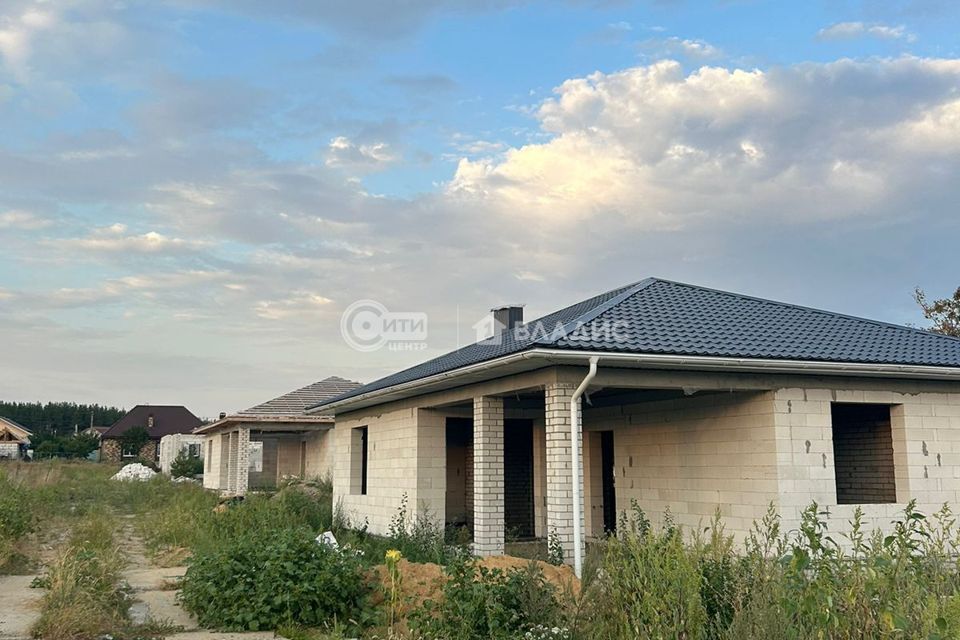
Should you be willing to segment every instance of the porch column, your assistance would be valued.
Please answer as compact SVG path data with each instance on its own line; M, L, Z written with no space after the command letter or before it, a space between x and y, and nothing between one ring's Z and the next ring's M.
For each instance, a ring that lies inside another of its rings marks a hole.
M216 487L220 492L224 492L228 490L229 482L229 433L221 433L216 435L217 467L217 482Z
M237 485L237 467L238 437L237 432L231 431L227 436L227 449L226 453L227 463L227 483L225 489L227 493L235 494Z
M485 396L474 398L473 452L474 484L474 553L479 556L502 555L504 551L505 528L504 521L504 437L503 398Z
M547 484L547 532L548 540L552 537L556 537L562 545L565 563L571 564L574 558L573 539L573 507L570 428L570 403L575 386L568 383L550 383L545 390L545 417ZM583 496L582 481L579 490ZM578 464L582 465L582 453ZM581 519L581 532L584 524Z
M249 454L250 445L249 428L242 427L237 430L237 447L235 479L234 491L235 495L243 496L247 492L249 480Z

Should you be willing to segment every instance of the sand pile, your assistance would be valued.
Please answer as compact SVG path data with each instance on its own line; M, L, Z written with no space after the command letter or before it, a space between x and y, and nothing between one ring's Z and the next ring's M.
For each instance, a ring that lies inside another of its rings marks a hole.
M404 604L402 612L403 616L427 599L436 601L441 598L445 578L442 566L431 563L413 563L403 559L399 563L402 582L401 591L401 598ZM540 561L536 561L546 580L556 588L557 594L561 596L569 590L574 594L580 593L580 582L576 578L571 567L566 565L556 566ZM509 556L491 556L478 561L478 565L491 569L498 569L506 573L514 569L525 569L531 560ZM386 565L381 565L376 568L381 583L385 591L389 591L390 583L389 573Z

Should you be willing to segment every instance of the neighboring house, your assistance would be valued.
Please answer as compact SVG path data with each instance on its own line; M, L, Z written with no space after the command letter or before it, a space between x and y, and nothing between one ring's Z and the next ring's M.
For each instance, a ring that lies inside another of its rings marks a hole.
M204 447L204 487L218 490L231 495L244 495L248 489L273 488L284 476L323 477L329 474L328 432L333 426L333 419L327 416L305 415L306 408L359 387L359 383L333 376L232 415L222 414L218 421L197 429L196 433L206 436Z
M90 435L96 438L100 441L104 433L109 430L110 426L90 426L80 432L81 434ZM100 461L101 452L100 447L90 453L86 458L93 461Z
M828 511L832 529L843 529L860 506L866 528L886 528L908 501L915 498L923 511L934 512L945 502L960 504L960 339L869 320L658 279L650 279L596 296L527 324L520 322L520 308L497 310L502 331L491 340L480 342L363 386L310 410L335 416L333 477L335 502L357 521L368 521L371 533L385 534L404 493L410 505L447 523L469 525L477 554L503 554L505 531L520 537L558 537L568 562L582 554L583 536L598 536L617 527L618 515L635 503L659 526L668 510L676 522L687 527L705 526L718 510L729 533L741 542L772 502L781 511L784 530L796 529L802 509L814 501ZM572 442L582 449L575 466Z
M202 424L202 420L193 414L183 406L175 405L136 405L101 435L101 460L112 462L132 461L139 458L154 462L158 461L159 443L164 436L181 433L190 433ZM128 450L123 443L123 436L128 430L139 426L145 428L151 439L138 451Z
M31 432L11 419L0 416L0 459L20 459L26 457L26 453L30 445L30 440Z
M198 458L203 454L203 444L206 438L202 435L191 433L178 433L165 436L159 442L159 467L161 472L167 475L171 474L171 465L181 452L189 457Z
M90 426L79 433L91 435L97 438L98 440L102 438L103 434L107 432L111 428L108 426Z

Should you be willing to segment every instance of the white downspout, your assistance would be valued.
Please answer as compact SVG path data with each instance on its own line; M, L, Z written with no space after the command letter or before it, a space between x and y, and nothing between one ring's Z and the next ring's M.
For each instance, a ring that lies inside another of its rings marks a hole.
M581 524L583 517L581 499L581 483L580 448L581 418L579 408L579 401L591 381L596 376L599 356L591 356L589 360L589 370L586 376L574 392L571 398L570 408L571 450L571 476L573 500L573 528L574 568L575 574L579 579L582 574L582 537Z

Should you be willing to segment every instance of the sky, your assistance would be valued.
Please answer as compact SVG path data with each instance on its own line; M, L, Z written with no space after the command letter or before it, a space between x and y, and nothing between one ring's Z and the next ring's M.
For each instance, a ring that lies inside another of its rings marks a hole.
M624 284L656 276L903 324L926 325L911 296L915 286L945 298L960 284L956 247L960 234L960 8L947 0L874 0L826 2L563 0L408 0L401 2L302 0L2 0L0 15L0 400L68 400L115 405L184 404L202 417L238 410L333 374L367 382L474 340L474 325L501 303L524 303L528 319ZM390 311L426 313L429 333L417 349L354 350L340 335L341 314L357 300L374 300Z

